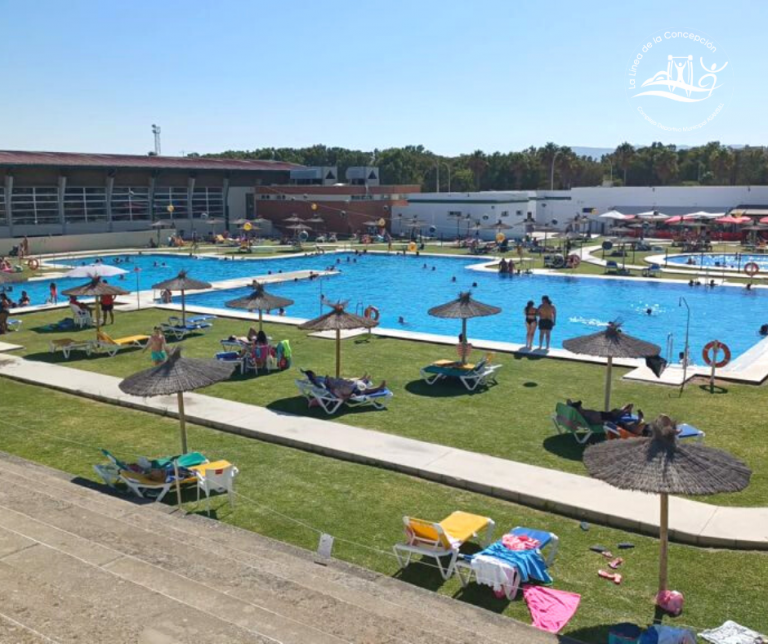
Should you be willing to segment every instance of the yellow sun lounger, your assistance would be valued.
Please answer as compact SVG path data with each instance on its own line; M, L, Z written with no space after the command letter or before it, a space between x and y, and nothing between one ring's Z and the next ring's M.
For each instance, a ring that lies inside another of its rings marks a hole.
M408 566L413 555L435 558L442 577L447 581L453 573L461 546L472 538L478 536L481 531L485 532L482 542L484 546L492 542L495 523L491 518L460 511L456 511L440 522L436 523L412 517L404 516L403 520L406 539L404 543L396 544L393 549L401 568ZM442 557L450 557L448 565L444 567Z
M120 349L132 347L143 347L150 338L148 335L135 335L114 339L103 332L97 332L97 340L94 344L95 350L105 352L112 357L117 354Z

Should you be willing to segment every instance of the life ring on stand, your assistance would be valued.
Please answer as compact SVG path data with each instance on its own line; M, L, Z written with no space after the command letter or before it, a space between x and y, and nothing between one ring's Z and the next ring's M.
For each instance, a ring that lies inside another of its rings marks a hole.
M39 269L40 265L40 262L36 259L32 259L28 260L27 265L32 271Z
M556 254L552 259L552 264L553 268L562 268L566 265L566 261L564 257L560 254Z
M377 322L380 318L380 313L379 309L374 306L370 305L365 309L364 314L364 318L371 319Z
M417 245L414 241L410 242L408 246L408 250L412 252L416 252L417 250Z
M579 267L581 260L579 256L575 254L570 254L567 259L567 263L568 267L574 269Z
M753 262L748 262L744 267L744 272L750 277L752 277L758 273L760 269L757 263Z
M704 361L708 366L712 366L714 360L717 356L717 351L722 350L724 355L720 361L714 363L715 368L721 368L726 366L731 360L731 352L729 348L726 344L716 341L711 341L703 348L702 357ZM712 356L710 356L710 352L712 352Z

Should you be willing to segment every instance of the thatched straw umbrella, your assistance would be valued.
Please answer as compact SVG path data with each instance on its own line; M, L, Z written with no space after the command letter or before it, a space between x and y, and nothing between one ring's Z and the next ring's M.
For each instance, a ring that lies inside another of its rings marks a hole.
M607 364L605 390L605 411L610 409L612 365L614 358L645 358L658 355L661 351L660 346L637 339L622 332L619 323L611 322L605 330L597 333L566 340L562 343L565 349L574 353L608 358Z
M180 426L182 455L187 453L187 445L186 424L183 393L196 390L228 379L233 371L235 364L220 361L183 358L181 354L181 347L177 347L164 363L132 375L119 383L119 388L126 394L143 397L150 397L177 394L177 398Z
M346 330L352 330L364 328L370 329L378 325L378 321L369 318L356 315L345 311L346 302L338 302L330 305L332 309L330 312L319 317L301 324L298 328L304 330L320 332L321 331L335 331L336 339L336 377L340 378L341 352L341 331Z
M694 443L683 443L678 441L675 423L668 416L660 416L651 425L652 437L609 441L587 448L584 454L584 463L591 476L618 488L660 495L660 547L659 592L667 590L668 530L668 494L705 495L740 491L748 485L752 471L742 462L726 452Z
M95 319L97 338L100 330L100 296L105 295L128 295L130 292L123 289L106 283L98 276L94 276L90 282L81 286L68 289L62 292L65 296L91 297L95 297Z
M462 319L462 342L461 363L466 364L467 346L467 318L484 317L499 314L502 309L498 307L485 304L473 299L470 292L461 292L457 299L445 304L434 307L428 310L428 314L435 317L451 319Z
M245 297L229 301L224 304L231 308L244 309L250 311L258 310L259 316L259 330L262 330L263 322L263 311L278 308L283 308L294 304L293 300L274 295L265 291L264 285L254 280L252 285L253 291Z
M186 324L185 291L190 290L201 290L211 288L211 284L203 281L193 279L187 276L187 272L182 269L176 277L156 284L151 287L157 290L181 291L182 317L182 324Z

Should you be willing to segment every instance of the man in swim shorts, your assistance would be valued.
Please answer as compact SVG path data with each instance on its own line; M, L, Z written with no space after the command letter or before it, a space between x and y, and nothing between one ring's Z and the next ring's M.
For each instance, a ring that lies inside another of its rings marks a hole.
M167 360L168 354L166 340L161 327L155 326L148 342L143 351L150 349L151 353L151 359L155 365L159 365L163 363Z

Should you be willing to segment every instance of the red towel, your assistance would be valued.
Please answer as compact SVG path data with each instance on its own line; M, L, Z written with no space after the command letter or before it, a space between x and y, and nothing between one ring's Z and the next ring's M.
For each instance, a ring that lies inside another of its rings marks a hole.
M523 589L524 598L528 606L535 627L549 632L556 633L562 629L574 615L580 602L580 594L556 590L542 586L526 585Z

